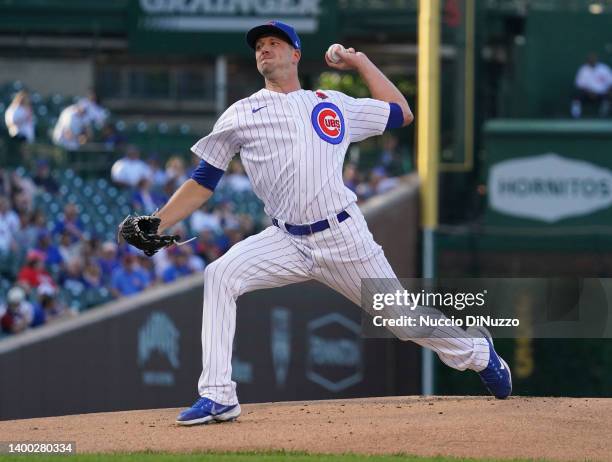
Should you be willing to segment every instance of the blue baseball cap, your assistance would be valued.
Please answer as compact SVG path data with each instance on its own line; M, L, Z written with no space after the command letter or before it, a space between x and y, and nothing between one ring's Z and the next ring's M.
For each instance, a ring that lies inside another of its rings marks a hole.
M249 30L246 35L246 40L249 46L254 50L257 39L266 35L272 35L277 36L283 39L296 49L301 50L301 42L299 37L295 30L292 26L282 22L273 20L262 25L256 26Z

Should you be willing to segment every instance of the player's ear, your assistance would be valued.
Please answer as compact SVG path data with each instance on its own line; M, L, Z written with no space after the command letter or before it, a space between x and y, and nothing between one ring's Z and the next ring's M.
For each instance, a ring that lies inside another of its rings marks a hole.
M296 64L299 63L299 62L301 58L301 51L298 49L294 49L293 52L294 63Z

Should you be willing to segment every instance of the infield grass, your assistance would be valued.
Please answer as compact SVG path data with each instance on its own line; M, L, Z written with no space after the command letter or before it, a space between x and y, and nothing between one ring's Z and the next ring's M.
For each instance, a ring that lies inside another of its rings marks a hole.
M278 462L282 461L299 462L416 462L502 462L500 459L482 459L439 457L421 457L406 455L379 455L373 456L354 454L340 454L336 455L320 454L309 454L293 452L255 452L233 453L201 453L181 454L144 452L146 453L91 454L63 455L0 455L0 462L17 462L26 460L34 462L53 461L66 457L71 462L138 462L142 461L147 462ZM522 459L514 459L514 462L528 462ZM503 462L510 462L506 458Z

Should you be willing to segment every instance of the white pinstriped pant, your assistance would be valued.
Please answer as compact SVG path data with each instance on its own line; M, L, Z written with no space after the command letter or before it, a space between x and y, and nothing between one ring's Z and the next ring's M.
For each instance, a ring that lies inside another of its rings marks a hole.
M234 245L225 255L206 267L204 274L204 295L202 329L203 369L198 386L200 396L209 398L221 404L230 405L237 403L236 384L231 379L231 356L236 323L236 298L242 294L259 289L278 287L312 279L324 283L360 306L362 278L388 278L395 287L401 287L380 246L375 242L357 205L353 204L346 208L351 217L341 223L331 219L332 228L307 236L294 236L274 225ZM458 370L472 369L480 370L487 366L489 356L488 344L484 338L466 338L464 334L451 332L454 328L436 328L429 338L410 338L401 328L389 329L401 339L413 341L436 352L444 363Z

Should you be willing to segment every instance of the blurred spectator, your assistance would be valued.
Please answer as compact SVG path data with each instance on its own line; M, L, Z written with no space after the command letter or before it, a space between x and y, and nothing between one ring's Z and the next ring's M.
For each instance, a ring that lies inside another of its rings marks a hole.
M136 254L129 251L124 254L120 266L113 271L111 282L111 292L114 297L127 296L139 293L149 286L150 282L150 275L138 265Z
M95 260L99 252L101 244L98 238L93 237L88 239L81 241L81 245L80 254L85 261Z
M12 190L12 186L9 172L4 168L0 165L0 196L10 197Z
M38 327L44 325L46 322L46 315L41 305L37 303L32 303L32 319L30 323L29 327Z
M391 175L400 175L409 171L413 168L412 167L409 156L405 156L403 157L399 149L399 138L391 134L388 133L383 136L383 149L380 156L380 165L384 167Z
M30 222L29 226L36 231L36 238L40 241L40 236L45 233L49 234L47 227L47 217L42 210L38 209L33 212L30 216Z
M231 248L231 247L239 242L244 239L245 235L241 230L239 226L229 226L225 231L227 238L227 249Z
M80 294L85 290L86 284L83 278L83 267L84 267L82 258L78 255L69 260L65 260L65 265L64 270L61 274L59 280L62 287L73 294Z
M151 171L147 164L140 159L140 152L135 146L131 145L126 148L126 156L116 161L111 168L111 177L114 182L121 186L134 187L138 185L139 181L143 178L149 178L151 174Z
M359 173L356 165L352 164L353 163L349 163L345 165L343 173L343 180L346 187L352 191L356 192L357 185L359 184Z
M45 258L45 254L38 250L32 249L27 252L25 265L20 270L17 277L18 282L26 284L31 288L36 288L42 283L55 286L53 279L44 267Z
M170 180L168 180L164 185L162 191L162 193L165 199L163 200L165 201L171 197L176 190L174 182Z
M169 253L175 247L171 247L156 253L153 258L154 264L153 270L156 278L161 280L166 269L171 263L171 257ZM187 230L183 222L179 222L165 231L169 234L178 235L179 237L179 241L183 241L187 240Z
M245 236L253 234L256 232L254 220L252 215L248 214L240 214L238 216L239 226L240 230L244 233Z
M190 218L190 227L194 233L200 233L206 230L216 233L222 232L221 221L218 215L210 211L211 206L208 204L204 204L201 208L195 211Z
M47 192L52 194L56 194L59 189L59 185L57 182L50 174L49 162L45 159L37 161L36 166L36 170L34 175L32 179L35 185Z
M19 216L14 211L10 209L10 205L8 200L6 197L0 196L0 256L5 256L17 249L17 245L15 238L20 229L20 223Z
M239 227L240 223L234 211L235 204L230 201L222 201L215 210L215 212L219 217L222 228L234 228Z
M151 172L150 177L152 179L153 187L158 188L163 187L167 182L167 176L165 170L161 168L158 157L155 155L151 155L147 160L147 164L149 167Z
M99 100L94 90L90 90L88 96L80 99L78 103L84 110L86 118L86 124L99 128L103 127L106 120L108 118L109 112L99 104Z
M20 224L20 232L16 234L15 238L19 247L26 249L34 248L38 242L39 231L34 222L33 221L34 213L22 212L19 214Z
M117 131L116 127L112 124L107 124L102 127L101 133L101 138L102 142L107 150L114 150L119 148L123 146L126 141L125 137Z
M101 269L97 263L91 260L87 262L83 271L83 280L85 284L86 288L100 288L104 286L104 283Z
M81 248L80 242L73 239L70 233L65 229L60 236L59 241L58 250L60 254L63 261L67 262L71 260L80 256Z
M360 200L366 200L378 194L381 194L394 188L399 183L399 178L389 178L384 167L375 167L370 173L368 183L361 183L357 186L356 191L357 195Z
M26 294L23 288L16 286L8 291L7 295L6 306L0 307L0 312L4 312L0 320L0 324L4 332L11 333L17 333L22 331L29 327L33 319L34 313L34 309L31 303L26 300Z
M163 204L162 198L151 190L151 181L146 177L142 177L138 183L137 187L132 196L132 206L136 213L143 215L150 215Z
M571 108L572 117L577 118L581 117L582 113L582 108L584 104L592 104L599 105L599 112L600 116L604 117L608 115L612 98L612 71L609 66L598 61L598 57L596 53L590 53L585 64L580 67L575 78L575 93Z
M186 176L190 178L195 170L199 167L201 163L201 159L197 156L192 154L191 159L191 163L189 167L186 172ZM231 161L230 164L231 166Z
M120 263L117 254L117 245L113 242L107 241L102 244L97 262L101 270L102 276L105 282L108 283L111 281L112 274L115 269L119 267Z
M91 132L89 126L85 105L78 103L66 107L61 113L53 132L52 139L55 144L68 150L77 150L82 145L86 143L91 137Z
M173 185L173 190L175 190L184 182L188 179L186 173L185 162L180 157L176 156L172 156L167 160L165 172L167 177L167 181Z
M45 254L45 266L49 268L58 268L63 264L64 260L60 251L58 247L53 243L51 235L48 231L44 231L39 234L38 241L36 249Z
M381 167L373 169L371 176L371 183L374 189L376 195L385 193L393 189L397 186L399 181L400 181L398 177L389 177L385 168Z
M211 263L222 255L221 248L217 245L215 237L213 233L208 230L203 230L196 241L195 252L207 263Z
M192 274L194 271L189 265L187 254L180 248L174 247L168 251L170 263L163 273L162 277L162 281L166 283L174 281L180 277Z
M154 259L148 257L142 253L137 253L137 262L140 267L146 274L149 279L149 287L153 286L158 280L156 264Z
M10 136L16 139L28 142L33 144L35 137L35 123L32 108L29 97L26 91L22 90L17 93L8 107L5 112L5 122Z
M165 271L171 264L171 258L169 254L171 248L164 248L155 254L151 259L154 264L153 270L154 269L153 279L161 281L163 279L163 275Z
M75 313L59 300L57 289L50 285L42 284L37 290L38 302L42 312L42 319L43 323L49 323L62 318L74 316Z
M33 181L28 177L21 174L17 171L15 171L10 175L12 198L13 204L16 211L33 211L33 203L34 197L37 191L37 188Z
M195 244L193 247L191 242L190 244L183 245L179 247L181 253L185 256L187 261L187 265L191 268L192 272L198 272L203 271L205 267L205 263L203 259L199 256L195 254Z
M76 242L84 238L84 225L78 217L78 209L76 204L72 203L68 203L64 208L64 214L63 218L57 221L52 232L56 235L60 235L67 233L72 242Z
M42 210L38 209L33 212L31 222L38 232L38 236L40 237L40 234L49 232L47 226L48 222L47 218L45 214Z
M21 214L28 214L32 212L33 206L33 201L29 197L25 191L18 191L13 196L13 207L16 213Z
M246 174L244 168L242 164L239 160L233 160L230 164L227 173L223 177L225 186L232 191L237 192L244 192L252 190L252 186L249 179Z

